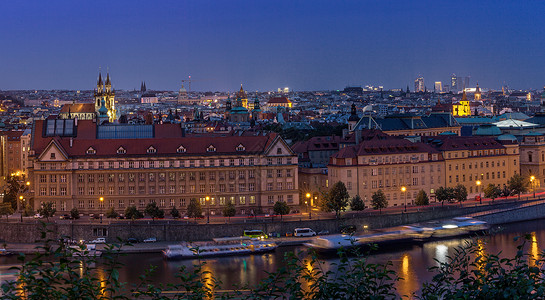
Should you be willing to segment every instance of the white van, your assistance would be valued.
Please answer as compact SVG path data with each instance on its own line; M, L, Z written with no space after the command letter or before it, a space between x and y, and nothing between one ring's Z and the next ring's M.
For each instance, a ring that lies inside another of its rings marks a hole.
M296 228L294 231L294 236L297 237L305 237L316 236L316 232L309 228Z

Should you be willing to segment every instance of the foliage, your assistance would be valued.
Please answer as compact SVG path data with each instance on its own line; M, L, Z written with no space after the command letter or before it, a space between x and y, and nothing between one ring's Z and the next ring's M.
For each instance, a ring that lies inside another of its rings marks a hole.
M70 212L70 216L74 219L79 219L80 217L78 209L75 206Z
M154 218L164 218L164 210L160 209L157 205L156 202L150 202L146 207L144 213L150 216L151 216L153 221L156 219Z
M357 195L351 199L350 205L352 210L357 211L362 211L365 209L365 205L362 199L359 195Z
M289 214L290 210L290 208L286 202L282 201L278 201L274 204L273 209L274 213L281 216L281 220L283 219L283 215Z
M375 210L378 209L381 211L382 208L386 208L388 205L388 203L386 197L384 193L380 188L377 192L373 193L371 201L371 205Z
M0 203L0 216L6 215L6 221L8 218L8 216L14 213L14 209L12 207L10 203Z
M177 207L172 207L172 209L170 211L170 215L174 218L180 218L181 216L180 212L175 208Z
M53 208L53 202L44 202L41 206L36 212L46 218L47 221L49 221L49 218L54 216L56 209Z
M25 183L26 179L25 175L18 176L14 174L10 174L6 179L7 190L6 188L4 191L3 203L11 203L13 210L17 209L18 194L19 195L28 191L28 187Z
M143 218L143 214L134 206L130 206L126 208L124 213L125 217L125 218L134 220L137 219Z
M234 205L231 201L228 201L228 202L224 208L223 207L222 213L224 217L228 217L230 222L230 217L232 217L236 215L236 209Z
M424 190L420 190L417 195L415 200L415 204L419 206L429 205L429 199L427 194Z
M454 188L448 187L439 187L435 192L435 193L437 200L442 202L446 201L451 202L455 197L455 195Z
M467 200L468 194L467 189L464 185L460 184L458 184L453 190L453 198L461 203L462 202Z
M487 185L484 190L484 196L487 198L491 198L493 202L493 200L501 195L502 193L501 188L496 185L490 183L490 184Z
M119 216L119 214L115 211L113 207L110 207L106 212L105 216L108 218L115 218Z
M195 198L191 198L187 210L187 216L190 218L195 218L195 220L202 217L202 210L201 205L197 199Z
M324 195L322 205L322 209L325 211L334 211L336 215L336 219L340 217L340 213L345 210L349 203L349 195L347 191L346 187L344 183L338 180L332 187L327 194Z
M512 192L508 186L504 185L502 189L501 188L501 192L500 197L507 197L512 195Z
M507 184L512 194L516 194L518 195L518 199L520 199L520 194L525 192L529 190L528 189L530 182L528 179L519 174L515 174L508 180Z
M34 215L34 211L31 205L27 203L24 207L23 212L23 216L26 217L32 216Z

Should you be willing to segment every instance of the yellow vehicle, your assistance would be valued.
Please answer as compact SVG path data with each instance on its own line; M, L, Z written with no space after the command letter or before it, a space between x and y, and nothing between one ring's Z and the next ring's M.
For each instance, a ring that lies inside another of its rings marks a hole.
M253 238L266 239L269 237L261 230L245 230L243 236Z

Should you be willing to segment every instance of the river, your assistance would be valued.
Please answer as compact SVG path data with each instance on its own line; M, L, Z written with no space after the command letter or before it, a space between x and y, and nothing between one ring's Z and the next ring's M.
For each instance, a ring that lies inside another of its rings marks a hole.
M429 281L433 275L427 268L438 264L435 260L446 261L448 255L453 254L454 249L464 243L468 238L457 238L446 240L435 241L382 252L378 251L370 256L370 261L379 263L392 262L393 268L403 280L396 283L397 292L401 295L409 295L419 290L423 282ZM206 264L203 269L210 272L220 283L225 290L237 285L249 284L254 285L267 276L265 271L271 272L285 265L283 257L286 253L294 251L303 256L306 252L306 247L280 247L275 252L260 255L214 258L203 260ZM190 268L199 261L197 260L165 261L160 254L130 254L119 258L124 265L120 270L120 280L135 285L139 280L139 275L143 274L151 266L157 266L156 270L152 278L154 282L165 284L177 282L176 274L182 265ZM514 238L527 233L531 234L534 241L529 248L531 253L537 255L545 246L545 220L536 220L499 226L498 232L483 239L485 252L494 254L501 251L505 257L514 257L516 250L516 245L520 242L515 242ZM8 273L7 266L16 265L18 261L13 257L1 257L0 262L0 275ZM322 257L328 266L339 260L335 257Z

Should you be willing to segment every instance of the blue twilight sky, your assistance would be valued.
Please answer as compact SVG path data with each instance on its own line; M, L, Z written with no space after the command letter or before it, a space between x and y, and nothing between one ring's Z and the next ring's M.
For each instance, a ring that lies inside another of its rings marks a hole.
M347 85L382 85L386 88L413 88L416 75L423 75L427 87L433 89L433 81L448 82L450 75L471 76L471 86L478 81L482 87L498 89L505 83L513 88L540 88L545 85L545 1L364 1L278 0L270 1L248 0L213 1L199 0L146 1L130 0L121 1L109 0L82 1L66 0L35 1L0 1L0 89L93 89L100 66L104 72L109 67L115 89L138 89L142 80L146 81L148 89L178 90L182 79L192 75L192 90L237 90L242 82L247 90L273 90L286 86L294 90L342 89Z

